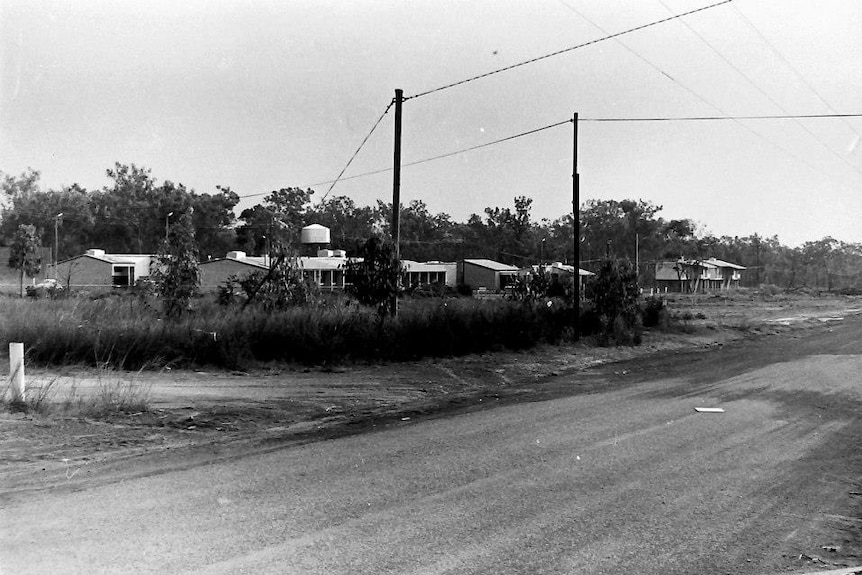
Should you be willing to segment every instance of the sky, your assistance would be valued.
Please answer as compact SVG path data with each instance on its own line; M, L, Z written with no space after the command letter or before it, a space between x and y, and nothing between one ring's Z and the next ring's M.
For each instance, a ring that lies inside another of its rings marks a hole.
M563 122L578 113L578 168L581 200L642 199L661 206L664 219L692 218L704 234L773 237L790 246L830 236L845 242L862 242L862 118L595 123L600 118L838 114L862 114L862 1L738 0L436 92L442 86L712 4L717 0L265 0L152 1L146 2L0 0L0 170L16 176L29 167L40 171L44 188L77 183L90 190L108 185L106 170L118 162L147 167L157 179L182 183L200 193L214 193L220 184L244 196L239 209L258 203L273 189L311 186L319 202L400 88L407 97L432 90L403 104L402 160L408 164ZM515 195L533 198L532 217L554 219L572 211L573 124L567 123L525 136L401 169L402 203L417 199L460 222L490 206L512 207ZM378 174L339 181L329 194L350 196L359 206L392 199L393 110L389 110L343 175L347 177L388 169Z

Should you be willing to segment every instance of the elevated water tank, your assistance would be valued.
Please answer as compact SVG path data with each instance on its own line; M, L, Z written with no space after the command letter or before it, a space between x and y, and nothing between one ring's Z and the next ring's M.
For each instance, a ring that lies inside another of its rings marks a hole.
M322 245L328 245L330 242L330 231L327 227L317 224L312 224L302 228L300 242L305 245L309 244Z

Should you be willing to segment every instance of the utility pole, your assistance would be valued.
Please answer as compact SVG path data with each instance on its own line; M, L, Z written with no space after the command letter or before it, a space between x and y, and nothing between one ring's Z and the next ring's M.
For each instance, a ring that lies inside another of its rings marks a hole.
M573 200L574 258L573 256L574 273L574 328L575 338L579 340L579 310L581 297L579 268L580 254L579 195L580 190L578 168L578 114L576 111L573 116L573 172L572 176Z
M54 280L58 279L57 275L58 255L58 228L59 222L63 215L62 211L54 217L54 234L55 238L54 247L53 262Z
M394 149L393 184L392 219L391 232L396 262L400 262L400 181L401 159L401 138L403 91L402 89L395 89ZM397 293L392 296L393 299L391 307L393 315L397 315Z

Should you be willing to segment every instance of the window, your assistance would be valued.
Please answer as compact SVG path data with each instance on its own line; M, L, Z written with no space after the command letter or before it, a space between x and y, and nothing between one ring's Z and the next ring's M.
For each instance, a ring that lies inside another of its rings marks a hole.
M116 287L127 287L134 286L135 282L135 265L114 265L112 268L112 284Z

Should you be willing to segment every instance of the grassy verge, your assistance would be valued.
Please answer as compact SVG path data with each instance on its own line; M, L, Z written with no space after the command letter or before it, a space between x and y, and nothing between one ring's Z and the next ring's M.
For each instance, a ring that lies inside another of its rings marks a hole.
M402 361L425 357L454 356L493 350L527 348L540 343L558 343L572 338L572 309L558 302L528 304L498 300L449 299L405 300L397 317L380 321L371 310L341 303L315 307L299 307L273 313L253 308L222 307L200 299L195 312L173 322L161 319L157 307L135 297L112 297L99 300L74 299L60 300L0 300L0 313L4 319L0 328L0 340L4 345L11 341L24 342L28 363L49 366L72 365L109 366L130 371L148 367L208 365L232 369L244 368L268 362L284 362L316 365L362 361Z
M9 383L0 395L0 403L6 410L43 415L62 415L99 418L115 414L146 412L149 408L149 390L126 372L119 372L104 366L96 371L96 381L85 389L73 378L58 376L45 377L28 375L24 401L13 400Z

